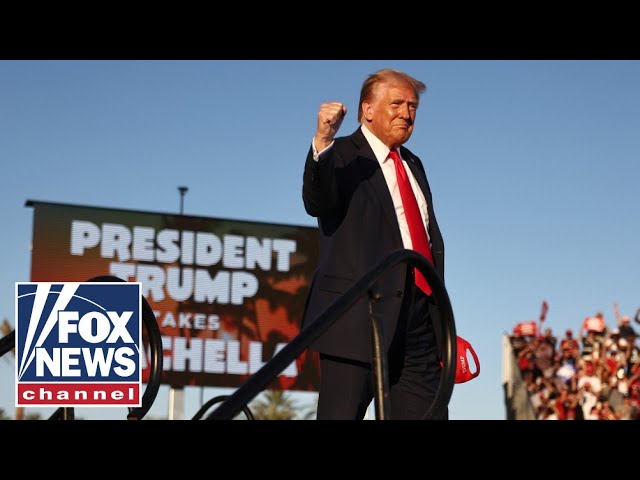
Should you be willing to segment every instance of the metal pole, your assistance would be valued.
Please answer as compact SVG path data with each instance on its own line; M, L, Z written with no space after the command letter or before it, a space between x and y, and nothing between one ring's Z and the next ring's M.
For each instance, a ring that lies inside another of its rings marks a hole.
M188 187L184 186L179 186L178 189L180 193L180 215L183 215L184 205L184 197L188 190Z
M171 386L169 394L169 409L168 420L182 420L185 418L184 411L185 411L184 398L185 394L184 387ZM184 197L188 190L188 187L184 186L177 186L180 194L180 216L182 216L184 211ZM178 305L178 311L181 312L181 301Z
M369 290L369 313L372 329L372 347L373 367L375 383L375 410L376 420L389 420L389 415L390 405L388 379L388 369L387 358L384 346L384 330L382 321L373 314L373 303L377 301L382 297L378 294L373 294Z

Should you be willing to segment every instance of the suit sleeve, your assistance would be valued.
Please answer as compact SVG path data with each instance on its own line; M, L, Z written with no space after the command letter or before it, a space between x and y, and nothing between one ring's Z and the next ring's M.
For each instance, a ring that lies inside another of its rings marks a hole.
M335 174L336 163L339 157L334 145L329 151L322 155L318 161L315 161L313 157L313 148L310 149L306 159L303 178L303 191L302 191L305 208L308 214L314 217L319 217L324 215L329 212L340 208L340 197Z

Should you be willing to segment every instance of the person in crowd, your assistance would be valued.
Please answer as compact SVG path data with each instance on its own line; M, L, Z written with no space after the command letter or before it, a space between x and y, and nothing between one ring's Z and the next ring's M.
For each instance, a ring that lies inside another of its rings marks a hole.
M636 337L636 333L630 322L630 315L621 315L617 304L614 304L614 312L615 314L619 332L621 338L623 338L631 344L635 342Z

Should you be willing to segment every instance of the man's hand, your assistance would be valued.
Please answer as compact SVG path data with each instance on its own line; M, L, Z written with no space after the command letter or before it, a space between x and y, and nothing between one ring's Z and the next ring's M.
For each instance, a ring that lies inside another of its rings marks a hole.
M347 112L347 107L340 102L326 102L321 105L318 115L318 124L316 133L314 137L314 144L318 152L322 151L332 142L338 131Z

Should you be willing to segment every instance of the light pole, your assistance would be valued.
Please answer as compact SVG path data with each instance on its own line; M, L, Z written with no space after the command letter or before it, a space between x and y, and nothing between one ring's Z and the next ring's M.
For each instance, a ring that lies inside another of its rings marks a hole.
M179 186L178 189L180 193L180 215L183 215L184 203L184 197L188 190L188 186Z
M168 420L180 420L184 419L184 413L185 409L184 400L184 387L178 387L172 385L169 394L169 405ZM184 211L184 197L188 190L188 187L184 186L177 186L180 194L180 216L182 216ZM182 302L178 302L178 314L182 308Z

